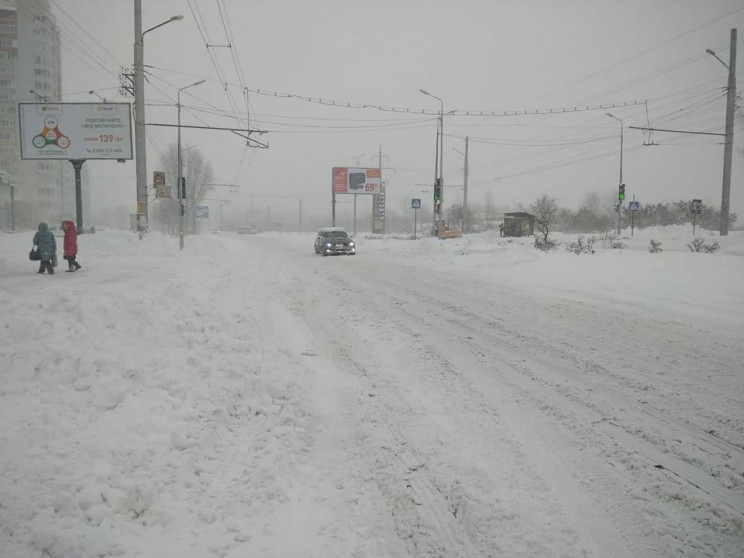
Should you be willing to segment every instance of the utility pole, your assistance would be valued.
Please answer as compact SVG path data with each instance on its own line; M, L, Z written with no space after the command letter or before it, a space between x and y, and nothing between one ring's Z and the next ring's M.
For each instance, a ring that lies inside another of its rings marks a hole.
M423 94L437 99L440 103L440 111L437 134L437 152L435 158L435 191L434 210L435 232L438 237L442 238L443 229L442 214L442 207L444 195L443 164L443 153L444 133L443 128L444 118L444 103L442 99L422 89L418 90Z
M147 182L145 123L144 63L144 35L153 30L173 21L182 21L183 16L178 15L144 31L142 29L142 15L141 0L134 0L134 82L135 112L134 116L135 130L136 195L137 203L137 228L141 238L148 225Z
M134 47L134 66L135 110L134 118L135 130L136 197L137 203L137 229L140 237L147 227L148 214L147 209L147 176L145 126L144 76L142 19L141 0L134 0L134 32L135 36Z
M720 235L724 236L728 235L729 224L730 194L734 131L734 122L736 91L736 80L735 76L736 70L737 29L731 29L730 50L728 69L727 100L725 131L725 139L722 187Z
M466 136L465 141L465 148L464 179L463 204L463 221L462 232L463 234L467 232L466 230L468 223L468 187L469 165L468 152L469 142L469 138L470 137Z
M624 190L623 181L623 136L624 124L623 120L615 116L610 113L606 113L607 116L620 122L621 126L620 133L620 157L619 180L618 184L619 186L619 190ZM617 231L618 237L621 233L621 222L622 202L624 198L624 194L619 192L618 201L616 210L617 214Z

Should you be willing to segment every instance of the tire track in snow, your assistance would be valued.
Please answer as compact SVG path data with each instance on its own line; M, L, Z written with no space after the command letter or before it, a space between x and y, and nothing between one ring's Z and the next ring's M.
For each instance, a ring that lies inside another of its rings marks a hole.
M484 364L509 356L510 365L503 370L511 369L510 379L534 405L559 419L570 428L577 427L576 417L589 417L587 410L594 414L593 422L611 442L605 446L620 445L630 455L642 456L647 468L664 475L685 487L688 494L691 488L700 491L696 500L707 502L707 506L723 506L740 518L744 510L744 498L741 492L721 485L717 477L692 465L694 458L672 454L655 446L654 439L647 439L643 434L618 425L610 429L612 418L624 415L651 417L655 426L672 438L695 439L705 452L718 457L722 471L728 468L728 464L742 463L740 448L680 420L671 419L608 386L576 375L576 356L566 352L560 346L537 337L511 332L506 326L484 318L482 309L489 307L486 299L479 300L483 307L476 310L431 297L428 293L437 291L427 288L427 282L417 284L417 290L405 287L407 283L380 276L376 278L381 291L388 292L393 304L404 305L413 321L428 323L433 328L444 323L457 332L471 332L464 341ZM570 380L574 389L561 395L560 389L565 378ZM523 353L525 346L532 350L526 358ZM602 400L597 399L595 392L605 395ZM417 304L405 304L416 299ZM535 364L540 373L535 375ZM621 412L627 407L630 413Z
M576 496L583 493L568 471L561 467L551 455L544 452L528 453L529 464L536 465L541 477L547 481L553 496L557 496L564 513L568 512L572 519L572 526L581 532L581 548L590 550L590 556L603 556L632 557L633 553L629 552L611 522L588 497ZM398 460L408 467L413 482L409 482L413 494L419 496L424 520L437 527L436 531L447 536L440 542L448 550L446 556L452 556L463 535L462 527L453 522L454 514L450 510L429 473L416 458L406 451L395 450ZM482 365L472 360L465 362L458 360L453 362L439 349L429 343L423 348L430 356L425 366L442 377L441 388L451 395L457 395L463 388L463 378L455 369ZM440 328L418 315L412 320L397 321L400 310L392 310L389 316L382 316L380 328L390 327L396 336L404 340L423 338L421 324L426 335ZM336 356L348 361L350 369L358 369L363 377L369 374L364 368L374 361L374 355L364 354L364 358L355 355L364 349L355 348L354 355L348 350L345 338L339 340L340 346L336 348ZM345 304L353 307L366 306L362 311L350 313L362 316L382 313L376 305L350 301ZM347 278L332 277L330 290L348 289ZM400 442L400 435L393 435L394 440L387 442L387 446L396 448L407 447ZM369 422L388 416L392 413L375 413ZM468 421L475 417L471 408L464 412ZM388 435L397 429L388 423L385 429ZM495 404L500 407L505 403L501 396ZM530 443L528 447L538 447L544 440L534 443ZM349 320L342 320L340 325L345 329ZM404 363L408 369L412 366L410 358ZM374 380L379 383L382 379L377 375ZM417 323L413 330L408 323ZM511 408L511 412L521 416L517 411ZM374 293L371 299L380 300ZM405 301L395 301L394 304L401 304ZM469 428L477 426L469 422ZM646 557L655 555L647 552Z

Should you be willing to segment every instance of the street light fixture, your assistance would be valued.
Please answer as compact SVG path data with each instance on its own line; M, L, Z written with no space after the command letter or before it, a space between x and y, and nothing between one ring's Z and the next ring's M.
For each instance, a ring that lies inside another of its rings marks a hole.
M147 229L148 223L146 150L145 121L144 67L143 43L145 34L171 22L183 20L183 16L179 15L173 16L167 20L142 32L142 21L141 0L134 0L134 18L135 22L134 39L134 74L135 112L134 116L135 126L136 191L137 197L137 228L141 238L143 232Z
M103 97L96 92L97 91L90 90L89 93L90 95L94 95L100 99L102 101L100 102L106 103L107 101L105 97Z
M184 225L185 203L186 194L185 189L185 181L183 175L182 148L181 147L181 109L180 96L182 91L189 88L203 84L206 80L201 80L178 89L177 96L177 118L178 122L177 157L178 177L177 186L180 209L179 224L179 246L182 251L184 247Z
M183 20L183 16L181 15L176 15L172 16L167 20L161 23L149 28L142 33L142 36L151 31L169 23L175 21L179 21Z
M45 103L49 102L49 98L45 96L32 89L28 91L30 92L28 93L32 94L36 96L38 100Z
M728 69L727 100L726 109L724 153L720 220L720 236L728 236L730 201L730 192L732 168L734 130L734 122L736 91L736 61L737 29L731 29L729 65L720 59L712 49L706 49L706 53L712 55Z
M619 182L619 188L623 183L623 133L624 125L623 120L615 116L610 113L606 113L606 115L614 119L619 121L621 125L620 140L620 159ZM617 234L619 235L621 231L621 216L622 200L618 199L617 212Z
M729 69L729 66L719 57L717 55L713 50L708 48L705 52L710 55L711 55L717 59L722 65L728 69Z
M440 104L440 112L438 125L437 142L438 151L435 157L435 176L435 192L438 183L440 193L439 202L434 204L434 225L437 236L441 238L442 232L442 224L441 220L444 188L443 175L443 123L444 109L443 100L437 96L430 93L420 88L421 93L439 100Z

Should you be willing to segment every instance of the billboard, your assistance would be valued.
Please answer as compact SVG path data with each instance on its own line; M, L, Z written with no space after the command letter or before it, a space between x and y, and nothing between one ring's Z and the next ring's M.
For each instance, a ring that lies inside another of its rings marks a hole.
M379 168L333 167L332 172L332 192L335 194L381 194L381 172Z
M131 107L129 103L19 103L21 159L132 159Z

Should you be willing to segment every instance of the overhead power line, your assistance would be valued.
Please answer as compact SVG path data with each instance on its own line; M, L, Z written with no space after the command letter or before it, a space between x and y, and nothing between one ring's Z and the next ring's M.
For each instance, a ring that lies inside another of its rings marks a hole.
M499 111L467 110L450 110L447 115L462 116L478 116L495 117L510 116L555 114L579 112L598 110L604 110L634 106L644 104L646 100L630 101L593 105L553 108ZM363 103L332 100L287 93L249 88L245 90L261 95L280 98L293 98L306 102L329 106L334 106L343 108L370 109L388 112L406 113L432 115L439 115L439 111L428 109L417 109L401 107L393 107Z

